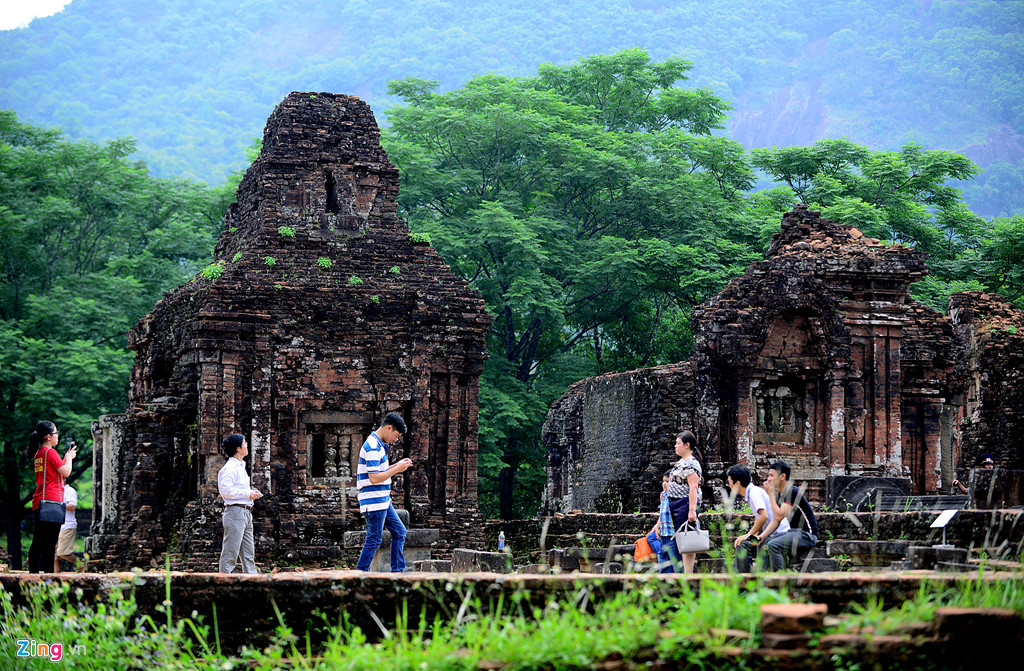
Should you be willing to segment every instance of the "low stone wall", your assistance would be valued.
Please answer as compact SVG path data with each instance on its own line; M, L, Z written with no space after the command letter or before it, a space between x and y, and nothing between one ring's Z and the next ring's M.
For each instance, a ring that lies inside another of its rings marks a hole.
M625 590L656 589L665 599L681 598L704 587L734 580L732 576L684 576L575 574L571 575L439 574L434 573L390 574L347 571L323 571L253 575L162 572L153 571L104 574L66 574L42 577L23 573L0 573L0 588L11 593L15 608L26 605L26 591L52 580L70 583L69 599L92 604L106 599L113 590L134 593L140 616L167 617L156 608L164 602L169 584L173 617L199 617L208 625L216 614L222 645L228 650L267 644L278 623L277 612L300 637L310 628L314 645L324 623L337 623L343 613L372 639L381 636L381 627L391 629L404 610L411 616L425 611L429 622L436 616L451 617L465 603L478 602L481 612L489 613L501 602L541 607L553 599L572 601L582 588L588 590L591 602L607 599ZM751 590L762 586L783 590L796 599L826 605L831 614L870 598L879 598L890 607L917 596L923 582L936 591L966 581L1020 581L1020 573L960 576L939 574L884 574L836 573L815 576L775 574L765 575L748 585Z

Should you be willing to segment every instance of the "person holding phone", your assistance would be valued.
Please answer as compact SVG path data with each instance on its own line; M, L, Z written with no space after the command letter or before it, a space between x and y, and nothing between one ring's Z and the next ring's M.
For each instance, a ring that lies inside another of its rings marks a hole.
M29 552L29 572L34 573L48 573L53 571L57 544L62 522L49 522L41 520L39 514L40 503L43 499L60 502L64 501L64 479L71 473L73 461L77 454L77 447L72 443L62 459L55 448L60 438L56 426L51 421L41 421L29 436L28 455L32 460L36 483L36 488L33 497L33 510L35 521L35 528Z

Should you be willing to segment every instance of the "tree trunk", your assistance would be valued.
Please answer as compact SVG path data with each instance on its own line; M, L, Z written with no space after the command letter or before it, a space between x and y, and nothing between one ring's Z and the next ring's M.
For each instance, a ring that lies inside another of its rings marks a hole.
M18 469L19 461L13 440L6 440L4 444L3 452L4 466L4 505L8 522L7 535L7 546L10 557L12 570L20 570L22 566L21 531L21 523L24 509L20 499Z
M499 472L499 487L500 517L504 520L509 520L513 519L513 486L515 471L510 467L506 466Z

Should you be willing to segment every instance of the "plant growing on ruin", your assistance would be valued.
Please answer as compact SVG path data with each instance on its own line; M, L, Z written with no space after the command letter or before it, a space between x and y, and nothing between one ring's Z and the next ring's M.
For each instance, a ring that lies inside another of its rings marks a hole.
M275 284L274 286L274 290L276 291L280 291L284 289L283 285L279 284Z
M286 237L291 238L295 237L295 228L287 226L282 226L278 228L278 232L282 237Z
M236 252L233 257L231 261L235 262L239 261L242 257L242 253L240 252Z
M354 275L349 277L348 282L349 285L360 285L364 283L360 277Z
M276 265L276 261L274 257L270 256L266 256L264 259L264 262L268 267L272 267Z
M370 297L370 300L376 304L380 305L380 300L379 296L375 295L374 295Z
M320 269L327 270L332 267L332 262L329 258L325 257L319 257L316 262L316 264Z
M200 275L203 279L210 280L214 280L220 277L224 271L224 261L223 260L212 263L200 271Z
M413 233L411 236L412 241L417 244L431 244L431 239L429 234L425 233Z
M1014 325L1010 325L1005 328L1006 333L1011 335L1015 335L1018 331L1017 327Z
M393 266L387 271L392 274L399 275L401 272L400 268L396 265L397 266Z

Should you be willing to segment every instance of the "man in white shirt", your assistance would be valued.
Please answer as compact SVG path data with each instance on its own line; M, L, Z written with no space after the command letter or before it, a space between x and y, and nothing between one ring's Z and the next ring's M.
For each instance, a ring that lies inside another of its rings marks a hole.
M65 483L64 488L64 499L66 506L65 522L60 528L55 554L54 573L60 573L62 568L62 560L66 560L77 565L77 559L73 553L77 530L77 522L75 514L78 500L76 489Z
M755 517L748 532L736 538L734 542L736 553L734 566L737 572L745 573L750 572L758 549L759 542L757 536L760 531L774 521L774 515L770 498L765 490L751 483L752 478L749 469L745 466L738 464L729 468L727 472L727 482L733 497L743 496ZM789 521L783 518L770 538L788 532L790 528Z
M231 434L223 440L222 449L228 460L218 473L218 490L226 505L222 516L223 526L223 539L219 567L220 572L231 573L239 563L243 572L251 574L257 573L254 561L254 539L251 509L254 501L262 496L259 491L250 487L250 480L244 460L248 453L248 447L244 436L240 434Z

